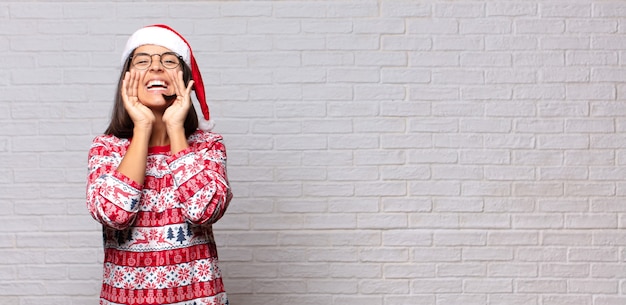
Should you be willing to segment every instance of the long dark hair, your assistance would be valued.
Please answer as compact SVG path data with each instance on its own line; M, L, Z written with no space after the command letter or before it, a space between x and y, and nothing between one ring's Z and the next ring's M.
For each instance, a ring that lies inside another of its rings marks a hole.
M108 135L113 135L119 138L133 138L133 132L134 124L125 108L121 94L121 90L125 72L129 71L131 63L131 55L125 62L119 79L115 96L115 103L113 107L110 123L104 133ZM198 129L198 119L193 105L192 103L184 123L185 134L187 138ZM183 73L183 80L186 87L191 79L191 69L185 62L181 60L181 66Z

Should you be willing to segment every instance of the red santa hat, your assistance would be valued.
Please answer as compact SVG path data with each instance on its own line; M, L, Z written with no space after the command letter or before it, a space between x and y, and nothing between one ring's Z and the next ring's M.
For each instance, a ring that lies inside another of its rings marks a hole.
M206 99L203 80L194 56L191 47L184 37L169 26L162 24L154 24L142 28L133 33L127 42L123 52L121 60L123 65L134 50L140 46L149 44L162 46L171 50L182 56L183 60L191 69L192 78L194 82L193 88L195 92L204 118L207 122L200 122L200 129L210 130L212 127L212 121L210 121L210 115Z

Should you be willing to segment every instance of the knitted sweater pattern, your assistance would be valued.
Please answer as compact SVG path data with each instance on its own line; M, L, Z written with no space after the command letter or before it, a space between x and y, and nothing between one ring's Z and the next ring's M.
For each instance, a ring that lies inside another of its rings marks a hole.
M117 168L126 152L131 140L118 138L110 135L102 135L95 138L90 149L88 163L87 206L91 216L103 225L104 254L103 279L100 301L101 305L133 304L137 305L160 304L191 305L224 305L228 303L218 263L218 256L211 225L223 216L232 197L226 173L226 151L219 134L197 131L188 138L189 148L172 155L169 147L151 147L148 152L145 182L141 185L119 172Z

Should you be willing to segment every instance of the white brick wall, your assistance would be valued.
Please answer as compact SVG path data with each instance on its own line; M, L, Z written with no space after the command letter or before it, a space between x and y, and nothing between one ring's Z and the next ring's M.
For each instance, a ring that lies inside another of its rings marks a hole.
M170 24L190 40L202 70L217 131L225 136L229 152L229 172L235 195L230 210L215 228L227 288L233 305L285 304L312 305L626 305L626 136L626 72L626 2L619 0L417 1L405 0L317 1L273 1L82 2L78 1L0 2L0 305L97 304L102 260L100 229L87 213L84 200L87 149L92 138L106 126L117 78L120 52L129 34L142 25L159 22Z

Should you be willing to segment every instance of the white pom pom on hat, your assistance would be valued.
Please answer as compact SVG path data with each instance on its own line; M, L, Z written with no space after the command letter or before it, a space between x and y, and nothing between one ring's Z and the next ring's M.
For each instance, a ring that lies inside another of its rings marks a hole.
M191 69L192 78L194 82L193 88L199 103L203 117L208 122L199 122L199 128L203 130L211 130L214 124L210 119L210 115L205 93L202 77L197 64L190 45L183 36L167 25L161 24L154 24L142 28L133 33L127 42L122 55L121 61L123 65L131 54L137 47L150 44L162 46L171 50L182 56L183 60Z

